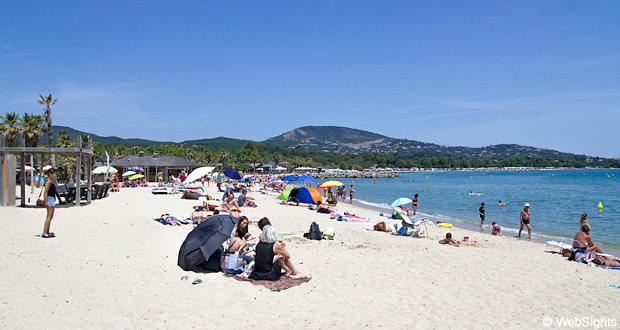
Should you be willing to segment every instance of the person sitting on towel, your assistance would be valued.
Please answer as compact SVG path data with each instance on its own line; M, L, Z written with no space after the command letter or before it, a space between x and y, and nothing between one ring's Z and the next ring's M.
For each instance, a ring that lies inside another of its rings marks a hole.
M282 274L280 270L284 269L286 276L294 275L298 274L293 265L290 259L291 255L285 248L285 244L281 241L277 241L277 236L275 228L271 224L264 227L260 237L260 242L256 245L255 267L249 277L250 279L259 280L267 280L274 281L279 279Z
M591 229L590 224L584 224L582 227L580 232L576 233L574 238L573 247L575 250L580 249L586 250L588 252L597 251L595 252L602 253L602 252L598 246L594 244L589 233Z
M256 207L255 203L251 200L246 197L247 192L245 189L241 191L241 193L237 199L237 204L242 207L248 206L251 207Z
M247 263L254 261L253 253L250 251L250 247L245 239L246 235L249 235L247 227L239 227L237 229L235 237L231 238L228 249L228 252L233 253L238 252L243 258Z

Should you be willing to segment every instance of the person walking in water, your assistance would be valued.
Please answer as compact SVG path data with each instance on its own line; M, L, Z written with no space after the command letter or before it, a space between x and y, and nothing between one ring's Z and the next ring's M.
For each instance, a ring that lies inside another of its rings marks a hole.
M412 198L412 203L413 215L416 215L416 213L418 205L418 194L415 194L413 200Z
M521 233L523 229L524 226L526 226L528 230L528 235L531 240L531 233L530 216L530 212L529 207L530 207L529 203L525 203L524 208L521 212L520 215L520 227L518 235L519 239L521 237Z
M350 185L349 193L350 199L350 204L352 204L352 202L354 195L354 186L352 185Z
M485 209L485 204L486 203L482 202L480 207L478 211L480 217L481 223L480 221L480 226L482 227L484 223L486 214Z

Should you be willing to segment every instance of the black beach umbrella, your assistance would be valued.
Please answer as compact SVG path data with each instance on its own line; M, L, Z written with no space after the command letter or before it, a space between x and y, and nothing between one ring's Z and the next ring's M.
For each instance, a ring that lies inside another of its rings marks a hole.
M178 265L185 270L190 270L202 263L208 260L211 255L221 246L221 244L231 237L232 231L238 219L238 218L228 215L219 215L210 217L195 228L189 233L182 245L179 252Z

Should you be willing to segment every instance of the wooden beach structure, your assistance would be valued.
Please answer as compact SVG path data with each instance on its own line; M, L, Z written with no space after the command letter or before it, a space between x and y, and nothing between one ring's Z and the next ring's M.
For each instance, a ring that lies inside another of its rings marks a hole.
M162 171L166 177L169 170L183 170L189 173L189 170L204 166L202 164L189 160L174 156L157 156L159 155L146 156L141 154L136 156L129 156L119 159L114 160L110 166L114 167L120 171L123 171L135 166L142 168L147 181L153 182L157 181L156 176L159 171ZM154 169L154 172L149 170Z
M92 140L89 139L86 148L83 147L82 136L77 136L77 147L67 148L25 147L25 141L22 137L18 139L20 147L5 147L5 136L0 133L0 174L0 183L2 187L0 191L0 206L13 206L15 203L15 189L16 155L20 156L20 194L20 207L26 207L26 157L30 155L41 155L41 159L45 154L73 154L76 158L76 175L77 181L76 198L76 205L80 205L81 197L81 191L79 181L82 174L81 171L83 163L85 166L85 172L87 179L87 205L92 201L92 167L93 159Z

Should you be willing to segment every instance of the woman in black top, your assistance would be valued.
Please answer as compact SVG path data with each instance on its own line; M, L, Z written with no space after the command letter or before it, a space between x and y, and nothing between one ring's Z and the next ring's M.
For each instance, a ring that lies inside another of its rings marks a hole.
M55 205L56 188L52 181L56 176L56 171L53 169L49 169L47 173L48 178L45 184L44 189L44 198L43 196L44 205L47 210L46 220L45 220L43 232L41 236L43 238L51 238L56 237L54 233L49 232L52 219L54 215Z
M279 279L281 275L281 269L285 269L285 276L296 275L298 274L291 262L290 257L290 253L285 249L285 245L282 241L276 242L277 237L275 227L268 225L264 227L260 237L260 241L255 248L256 252L255 259L255 267L249 277L250 279L259 280L269 280L274 281Z

